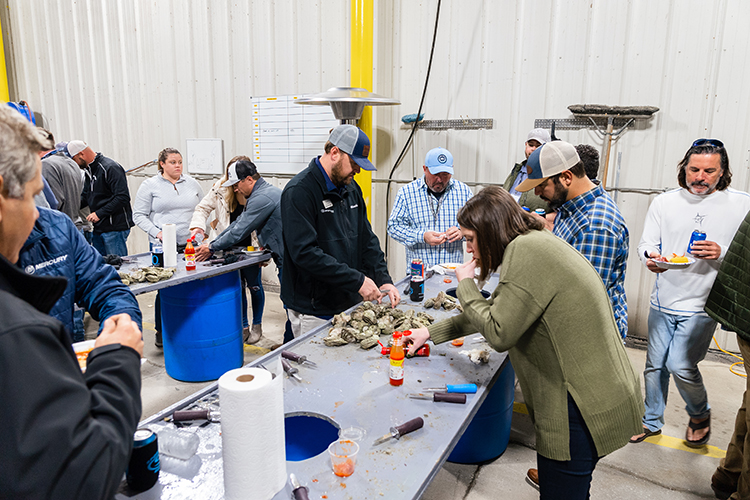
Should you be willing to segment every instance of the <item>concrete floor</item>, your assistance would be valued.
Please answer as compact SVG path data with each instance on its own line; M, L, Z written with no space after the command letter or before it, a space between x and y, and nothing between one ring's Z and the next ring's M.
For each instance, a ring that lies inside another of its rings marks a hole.
M681 398L672 382L665 416L666 422L663 434L636 445L630 444L601 460L593 476L592 499L679 499L714 498L710 485L710 478L725 450L733 429L735 415L745 388L745 380L729 371L729 362L724 355L710 355L700 366L707 388L712 409L712 433L709 446L699 450L688 449L682 442L688 418ZM479 500L505 498L521 500L538 498L538 491L525 480L527 469L536 466L533 427L528 416L522 413L522 406L517 404L518 409L513 416L510 444L504 454L495 460L481 465L465 465L446 463L424 495L425 500ZM153 313L154 293L138 296L144 318L144 356L148 359L142 369L143 419L189 395L210 383L187 383L174 380L165 373L162 350L154 346ZM245 346L245 362L250 361L266 353L267 349L281 342L286 318L277 292L267 286L263 326L264 337L256 346ZM626 348L637 373L642 373L645 362L645 351L642 345ZM87 317L87 335L95 336L96 324ZM523 403L523 394L516 390L516 403Z

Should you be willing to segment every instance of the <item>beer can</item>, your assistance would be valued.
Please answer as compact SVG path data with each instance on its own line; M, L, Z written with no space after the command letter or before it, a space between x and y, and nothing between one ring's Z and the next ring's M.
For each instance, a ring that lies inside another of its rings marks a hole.
M410 283L410 297L411 301L415 302L419 302L423 300L424 296L424 278L417 276L412 275Z
M163 247L160 245L154 245L152 249L152 266L157 267L164 267L164 256Z
M412 259L410 266L410 273L412 277L417 276L424 278L424 262L420 259Z
M126 477L128 485L133 491L144 491L149 489L154 486L158 479L159 475L160 465L157 436L154 432L146 428L137 429L134 435L134 442L132 452L126 473Z
M693 254L692 253L692 246L694 242L699 241L705 241L706 239L706 233L697 229L695 230L694 230L691 236L687 249L687 253Z

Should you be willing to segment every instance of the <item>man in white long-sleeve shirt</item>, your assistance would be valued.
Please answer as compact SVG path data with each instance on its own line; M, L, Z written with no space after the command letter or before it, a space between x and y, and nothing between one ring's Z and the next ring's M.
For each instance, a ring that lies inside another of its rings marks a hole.
M704 305L726 251L746 213L750 210L750 194L729 188L731 176L727 152L720 140L700 139L694 142L679 165L678 180L681 187L656 196L647 214L638 254L649 270L657 274L650 301L648 353L644 375L646 396L645 400L644 433L633 437L630 442L637 443L649 436L661 433L670 373L674 376L676 386L686 403L686 409L690 417L685 439L687 446L696 447L706 445L710 435L710 408L698 363L704 359L717 324L704 311ZM682 268L667 270L657 265L675 254L684 255L694 229L705 233L706 240L694 243L688 256L696 261Z

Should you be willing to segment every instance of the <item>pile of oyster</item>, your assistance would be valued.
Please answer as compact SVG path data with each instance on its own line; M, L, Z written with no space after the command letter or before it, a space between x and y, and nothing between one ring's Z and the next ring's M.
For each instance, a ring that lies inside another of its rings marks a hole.
M119 271L118 273L123 283L126 285L137 283L150 282L154 283L171 278L175 272L175 268L147 267L138 269L130 273Z
M458 303L457 299L451 296L446 294L444 291L440 291L436 297L427 299L424 302L424 307L430 309L428 308L440 309L442 306L446 311L450 311L457 308L460 312L464 312L462 306Z
M349 314L343 313L335 315L332 320L332 326L323 341L328 346L339 346L351 343L359 343L361 348L369 349L377 345L380 335L390 335L394 332L427 327L436 320L424 311L416 313L412 310L405 311L397 308L393 310L389 304L375 304L371 302L365 302Z

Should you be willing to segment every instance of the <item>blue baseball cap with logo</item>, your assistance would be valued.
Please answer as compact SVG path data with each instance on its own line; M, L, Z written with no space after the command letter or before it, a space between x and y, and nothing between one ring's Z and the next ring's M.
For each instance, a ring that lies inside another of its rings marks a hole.
M453 166L453 156L447 149L439 147L433 149L428 152L425 158L425 165L433 176L441 173L448 173L453 175L454 171Z
M351 157L357 164L360 168L370 171L376 171L376 167L369 161L368 157L370 149L370 141L366 134L360 129L354 125L346 124L335 128L330 135L329 140L332 144Z

